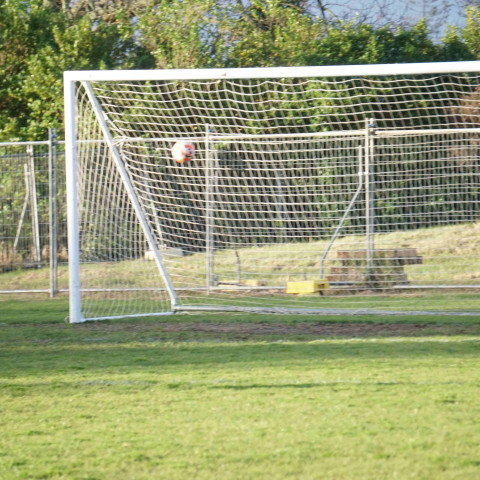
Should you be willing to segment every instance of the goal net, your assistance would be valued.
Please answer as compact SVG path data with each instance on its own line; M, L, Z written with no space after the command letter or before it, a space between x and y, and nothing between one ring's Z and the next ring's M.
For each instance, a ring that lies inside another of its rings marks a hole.
M319 313L480 313L480 219L480 62L326 67L196 70L65 72L65 79L71 321L204 310ZM172 157L172 146L182 140L194 143L195 153L189 161L178 164Z

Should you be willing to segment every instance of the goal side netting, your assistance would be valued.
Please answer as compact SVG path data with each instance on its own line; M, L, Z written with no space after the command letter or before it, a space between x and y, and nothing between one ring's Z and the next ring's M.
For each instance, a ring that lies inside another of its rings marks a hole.
M161 71L67 72L65 76L69 207L69 239L71 310L72 321L192 311L227 311L323 313L479 314L480 264L480 65L477 61L443 64L217 70ZM179 164L172 156L172 147L181 140L195 145L192 159Z

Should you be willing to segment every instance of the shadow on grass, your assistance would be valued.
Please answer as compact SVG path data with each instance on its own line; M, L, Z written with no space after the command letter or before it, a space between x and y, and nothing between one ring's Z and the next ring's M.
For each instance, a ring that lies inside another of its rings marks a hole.
M63 324L68 314L68 307L69 303L68 299L65 295L52 299L47 298L44 294L41 298L32 298L28 297L18 298L18 295L11 299L12 295L5 295L0 298L0 324L26 324L34 325L40 323L52 323Z
M405 361L412 362L434 358L441 362L451 359L478 358L480 341L467 335L480 335L479 319L463 318L448 324L443 316L435 323L432 317L429 324L414 325L408 319L398 324L386 318L384 324L389 328L379 336L377 328L381 326L382 317L375 317L367 323L363 317L341 317L327 322L325 317L232 316L214 316L200 315L171 317L154 320L91 323L78 325L69 325L62 322L69 306L66 297L47 302L43 300L5 301L0 302L0 377L11 378L16 376L78 373L88 375L116 374L147 372L156 374L220 369L238 365L241 369L253 369L267 367L313 366L320 367L337 363L370 362L374 366L383 362ZM449 335L466 335L453 339L420 335ZM401 325L402 329L389 337L388 332ZM361 329L373 329L371 334L362 335ZM303 335L300 327L306 328ZM354 339L361 336L370 338Z
M452 341L430 338L428 339L372 340L350 341L344 340L286 343L176 344L74 345L61 346L40 344L36 345L3 346L0 350L0 376L4 379L19 376L29 376L55 374L103 375L141 373L153 374L220 371L232 367L244 370L270 367L293 368L303 367L308 368L336 367L343 364L347 367L358 362L371 364L373 369L385 363L407 363L417 364L422 361L431 362L433 357L440 363L456 360L478 359L480 344L478 339L457 339Z
M206 313L182 314L152 317L144 317L140 319L119 319L112 322L88 322L82 325L75 325L90 328L89 325L114 323L120 325L124 324L133 325L140 323L167 323L204 322L227 323L239 322L250 323L282 323L289 324L322 322L327 323L384 323L407 324L415 323L430 324L449 324L480 325L480 315L386 315L340 314L332 315L310 314L292 314L292 315L208 312ZM0 325L17 324L67 324L69 303L68 297L64 295L51 299L44 296L37 298L24 297L20 299L16 296L6 295L0 298Z
M350 381L347 380L343 381L326 381L302 383L283 383L279 384L267 383L257 383L237 385L231 384L209 385L208 388L215 390L232 390L237 391L263 389L297 389L330 388L343 387L348 386L349 388L357 386L361 387L365 386L386 387L405 387L413 385L463 385L468 382L454 381L441 381L443 380L425 382L403 381Z

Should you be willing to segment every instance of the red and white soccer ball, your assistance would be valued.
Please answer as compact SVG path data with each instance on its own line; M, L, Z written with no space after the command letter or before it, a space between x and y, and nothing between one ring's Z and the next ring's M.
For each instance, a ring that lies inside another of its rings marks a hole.
M175 143L172 149L172 156L175 161L179 163L184 163L189 161L193 157L195 149L193 143L186 141L179 141Z

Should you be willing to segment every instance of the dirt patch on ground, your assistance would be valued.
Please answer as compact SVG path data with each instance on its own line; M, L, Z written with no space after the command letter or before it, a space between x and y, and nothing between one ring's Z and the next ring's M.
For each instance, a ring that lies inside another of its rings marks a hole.
M465 335L480 334L480 325L457 325L370 323L304 323L292 324L270 323L199 323L195 322L177 323L153 323L149 322L141 323L108 323L98 322L80 326L80 328L87 328L97 332L113 332L162 333L196 333L217 336L223 336L244 339L260 336L285 336L332 337L375 337L441 335Z

